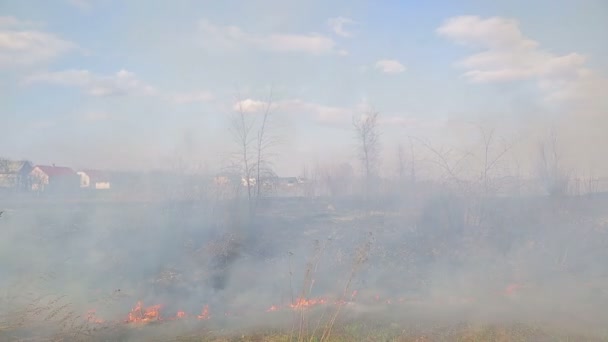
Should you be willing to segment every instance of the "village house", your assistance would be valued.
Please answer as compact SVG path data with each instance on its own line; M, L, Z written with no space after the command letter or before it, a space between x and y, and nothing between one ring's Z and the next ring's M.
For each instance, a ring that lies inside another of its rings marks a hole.
M5 191L24 191L28 189L28 176L33 167L31 163L27 161L14 161L6 159L0 159L0 190Z
M107 190L111 188L111 184L109 175L101 171L95 170L84 170L77 172L77 173L80 178L80 188L99 190Z
M243 179L237 175L236 174L228 173L222 173L213 177L213 185L217 187L226 187L233 186L236 184L238 185Z
M247 187L247 186L251 187L255 187L256 183L256 178L254 177L249 177L249 182L247 182L247 178L244 176L242 177L241 178L241 182L242 186Z
M74 170L68 167L56 166L36 165L29 174L29 182L32 191L42 192L45 191L71 191L79 188L79 177Z

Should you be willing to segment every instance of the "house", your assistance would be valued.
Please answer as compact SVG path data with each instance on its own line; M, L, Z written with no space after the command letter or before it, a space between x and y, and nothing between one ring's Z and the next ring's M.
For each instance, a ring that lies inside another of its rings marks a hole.
M68 191L78 189L80 179L74 170L68 167L57 166L38 165L33 168L28 177L31 190L40 192L52 190L53 191Z
M85 188L99 190L105 190L110 189L111 185L110 178L108 174L101 171L95 170L84 170L77 172L77 173L80 178L80 187Z
M216 175L213 179L213 185L217 187L225 187L237 185L242 181L241 177L235 174L226 172L227 173L221 173Z
M256 183L256 178L254 177L249 177L249 182L247 182L247 178L244 176L242 177L241 178L241 182L242 186L247 187L255 187Z
M33 168L32 164L27 161L15 161L4 159L0 159L0 189L5 190L19 190L23 191L28 189L28 175Z
M297 177L279 177L278 180L279 184L283 186L290 187L296 186L299 182Z

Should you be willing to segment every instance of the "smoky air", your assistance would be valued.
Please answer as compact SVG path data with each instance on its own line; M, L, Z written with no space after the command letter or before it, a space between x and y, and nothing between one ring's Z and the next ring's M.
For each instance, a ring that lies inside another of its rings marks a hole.
M608 337L608 134L604 36L608 7L599 2L558 6L546 1L525 5L504 1L488 4L403 3L246 1L157 3L72 0L27 6L17 1L0 4L0 306L0 341L605 341Z

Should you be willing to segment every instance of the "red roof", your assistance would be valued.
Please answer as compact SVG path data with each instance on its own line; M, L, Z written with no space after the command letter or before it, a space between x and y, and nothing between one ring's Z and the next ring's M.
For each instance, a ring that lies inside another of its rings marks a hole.
M70 176L74 176L77 174L71 168L67 167L57 166L37 165L36 167L38 168L50 177Z

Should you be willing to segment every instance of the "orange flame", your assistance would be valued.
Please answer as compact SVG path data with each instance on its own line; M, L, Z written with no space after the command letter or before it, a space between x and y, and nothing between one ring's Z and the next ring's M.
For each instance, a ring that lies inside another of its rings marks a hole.
M271 307L266 310L266 312L272 312L280 310L278 309L280 308L274 305L271 306Z
M292 309L306 308L317 305L326 303L326 300L321 298L317 299L310 299L300 298L296 300L296 302L290 305Z
M186 313L183 311L178 311L176 315L176 318L182 318L186 317Z
M208 320L210 317L208 306L209 305L205 305L202 310L201 314L197 316L198 319L203 320Z
M135 307L131 311L126 322L129 323L145 323L156 320L160 320L160 305L155 305L144 309L141 301L139 301Z

